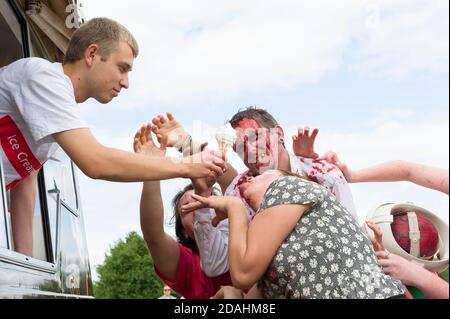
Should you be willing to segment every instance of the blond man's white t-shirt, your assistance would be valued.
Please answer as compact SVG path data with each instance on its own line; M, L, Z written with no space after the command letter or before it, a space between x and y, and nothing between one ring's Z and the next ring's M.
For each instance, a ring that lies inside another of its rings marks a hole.
M6 186L8 190L12 188L35 171L39 170L42 166L58 149L58 145L52 135L58 133L81 128L87 128L86 124L81 117L74 95L74 90L71 80L64 73L62 63L52 63L46 60L38 58L28 58L19 60L7 66L0 69L0 152L3 165Z

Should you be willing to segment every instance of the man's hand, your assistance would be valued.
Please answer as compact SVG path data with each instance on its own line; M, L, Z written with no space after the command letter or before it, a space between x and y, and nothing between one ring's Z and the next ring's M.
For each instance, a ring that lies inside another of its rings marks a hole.
M298 129L298 135L293 135L293 149L295 155L307 158L317 159L319 156L314 150L314 144L319 131L318 129L314 129L312 134L310 136L310 128L308 127Z
M182 146L189 136L189 135L182 125L177 121L171 113L167 113L167 118L161 115L153 119L152 122L154 125L152 129L153 132L157 137L159 143L164 145L167 147L176 147L178 148Z
M347 182L351 183L353 180L353 173L348 167L346 164L340 161L337 155L334 151L329 151L329 152L319 158L319 160L324 160L338 167L342 172L347 181Z
M210 150L204 150L206 151L184 158L178 160L187 167L187 171L183 177L192 179L203 178L216 178L223 175L227 169L227 165L218 153L214 151Z
M211 189L216 182L217 182L217 178L214 176L208 176L210 177L194 179L191 180L194 187L195 193L198 195L209 197L212 193ZM187 154L184 155L187 156L192 155L190 148L186 148ZM206 143L201 146L202 147L201 152L204 152L208 143ZM217 156L219 154L217 153L213 153Z
M159 157L164 157L166 153L166 149L165 145L161 145L160 149L154 143L151 131L152 131L152 124L146 124L141 127L135 134L133 148L135 153L152 156Z

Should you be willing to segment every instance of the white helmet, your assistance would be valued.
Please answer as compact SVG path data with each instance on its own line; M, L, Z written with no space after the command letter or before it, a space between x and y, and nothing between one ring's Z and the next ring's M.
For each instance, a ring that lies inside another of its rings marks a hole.
M380 227L383 235L383 243L385 248L390 252L398 255L406 259L422 266L432 272L440 273L448 268L449 242L449 226L437 216L425 209L410 203L395 204L393 203L388 203L379 206L369 213L367 220L376 224ZM431 222L436 229L439 236L438 250L432 260L425 258L420 258L420 238L421 234L419 230L419 224L417 214ZM407 214L409 222L409 237L411 244L410 254L404 250L397 242L392 231L391 225L394 221L394 215Z

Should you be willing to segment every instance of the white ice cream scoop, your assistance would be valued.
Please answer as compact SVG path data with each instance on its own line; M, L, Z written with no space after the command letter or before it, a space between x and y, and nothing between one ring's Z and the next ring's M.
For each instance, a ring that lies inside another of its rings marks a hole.
M235 130L230 126L232 125L228 124L227 125L217 130L216 137L217 142L219 146L220 151L222 152L223 156L226 156L226 153L227 149L233 146L237 139L237 136Z

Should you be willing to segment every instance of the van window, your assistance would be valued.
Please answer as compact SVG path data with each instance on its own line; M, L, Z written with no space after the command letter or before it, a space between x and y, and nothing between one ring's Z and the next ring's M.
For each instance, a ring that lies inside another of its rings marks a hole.
M61 213L59 210L66 206L71 212L76 213L78 208L78 204L72 163L69 157L60 149L54 156L48 160L43 168L45 184L50 232L53 254L54 258L57 259L57 250L61 243L58 243L57 233L58 223L61 219Z
M44 170L45 179L45 183L48 195L49 195L49 191L56 188L58 191L62 202L71 209L76 212L78 208L73 169L71 160L64 152L62 149L58 149L57 153L54 155L46 162ZM55 196L51 196L54 200Z
M32 237L31 235L32 242L30 247L32 247L32 253L30 257L43 261L48 262L45 239L44 234L44 227L43 218L39 193L39 187L40 186L36 185L36 195L34 211L30 226L32 231ZM14 238L19 238L23 235L20 234L21 229L14 235L14 231L18 229L14 229L14 212L11 211L10 206L10 191L5 193L6 201L5 222L5 228L3 232L8 238L9 246L4 244L3 248L8 248L13 251L17 251L15 245Z

